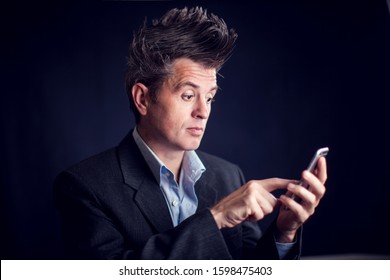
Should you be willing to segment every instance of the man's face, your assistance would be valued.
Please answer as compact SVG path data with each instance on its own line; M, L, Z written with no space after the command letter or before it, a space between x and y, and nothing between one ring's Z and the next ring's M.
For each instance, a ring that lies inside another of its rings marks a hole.
M198 148L201 142L206 126L207 121L211 110L211 103L217 91L216 69L208 69L197 63L189 59L182 58L176 60L173 64L173 74L168 80L164 82L161 88L157 94L157 102L152 102L149 97L147 112L141 119L141 125L146 133L145 138L149 146L157 152L168 153L177 151L194 150Z

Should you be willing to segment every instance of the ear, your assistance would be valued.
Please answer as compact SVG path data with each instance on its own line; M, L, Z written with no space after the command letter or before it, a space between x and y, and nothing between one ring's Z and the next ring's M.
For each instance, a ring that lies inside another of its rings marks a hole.
M148 93L148 89L144 84L140 83L136 83L132 88L132 96L134 104L141 116L145 116L147 113L148 106L149 102Z

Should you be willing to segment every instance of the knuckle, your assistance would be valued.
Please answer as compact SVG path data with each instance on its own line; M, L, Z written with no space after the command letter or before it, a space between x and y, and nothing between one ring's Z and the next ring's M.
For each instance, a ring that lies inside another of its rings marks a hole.
M253 185L257 183L256 182L255 180L251 180L247 182L247 185L248 187Z
M263 209L264 213L269 214L273 211L273 207L270 205L265 205Z
M258 183L254 181L249 181L247 185L247 191L250 195L251 194L256 191L258 187Z
M307 221L312 214L314 213L314 209L312 208L311 209L310 208L304 216L303 214L302 220L303 218L303 222Z
M255 198L256 197L250 196L249 196L246 201L246 203L247 207L251 208L255 207L254 206L257 202Z
M264 213L262 211L258 211L255 216L256 218L256 220L260 220L264 218Z
M251 180L250 182L250 186L251 188L255 188L259 186L259 183L255 180Z

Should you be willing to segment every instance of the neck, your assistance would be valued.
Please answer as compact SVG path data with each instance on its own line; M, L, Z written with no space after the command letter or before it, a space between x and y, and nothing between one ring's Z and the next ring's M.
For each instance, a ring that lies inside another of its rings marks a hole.
M144 141L148 146L157 156L164 164L167 168L173 172L177 181L179 180L180 169L181 167L184 155L184 150L171 149L167 148L162 141L155 140L155 138L150 135L147 130L142 128L142 126L137 126L137 130L139 134Z
M173 172L176 181L179 182L179 176L184 154L184 151L182 152L176 156L174 156L171 154L161 154L155 152L156 154L159 158L166 166L167 168Z

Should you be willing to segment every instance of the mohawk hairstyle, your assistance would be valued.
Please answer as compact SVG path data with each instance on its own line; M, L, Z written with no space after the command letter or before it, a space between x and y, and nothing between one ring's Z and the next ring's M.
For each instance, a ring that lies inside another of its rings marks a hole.
M133 85L139 82L143 83L149 90L153 100L157 100L157 92L162 83L172 74L171 67L173 62L179 58L187 58L201 64L207 68L216 68L218 71L231 55L236 41L237 35L233 29L229 29L223 20L214 14L208 14L206 10L201 7L197 7L189 9L186 7L182 9L173 9L169 11L159 19L152 20L152 25L148 26L146 20L138 32L133 34L133 40L130 47L127 59L127 69L125 86L130 102L130 106L135 115L137 124L139 121L139 114L133 102L131 91Z

